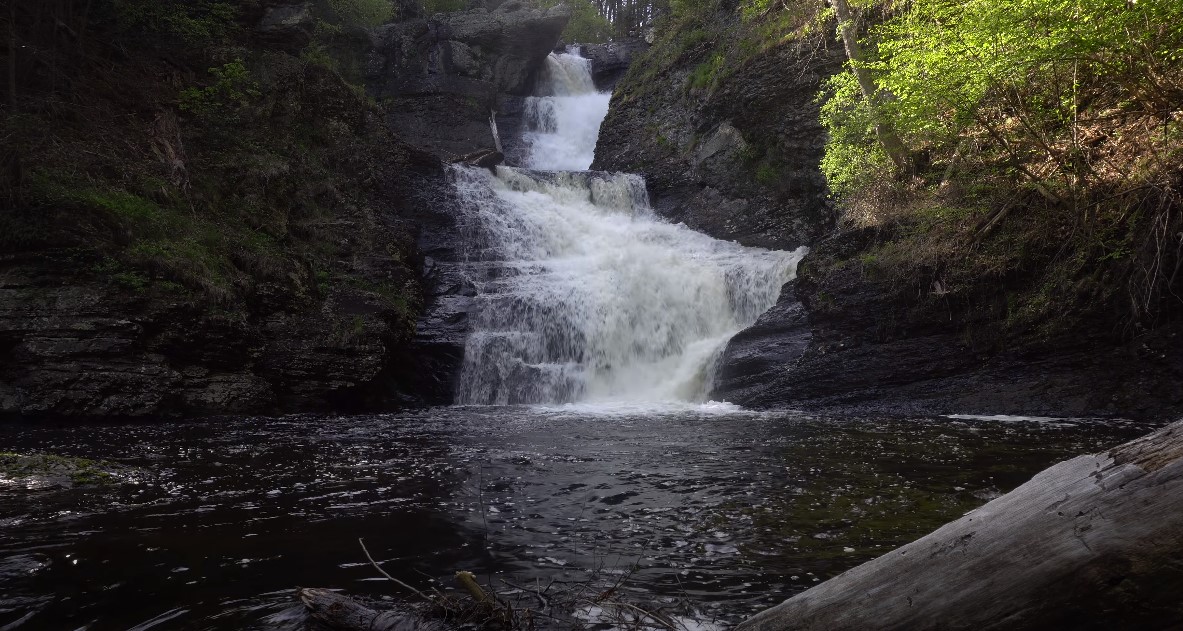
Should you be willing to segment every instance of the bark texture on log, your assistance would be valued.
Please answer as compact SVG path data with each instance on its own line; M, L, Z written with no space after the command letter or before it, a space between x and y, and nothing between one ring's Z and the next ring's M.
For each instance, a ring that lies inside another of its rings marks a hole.
M1183 629L1183 421L1104 453L1078 457L1046 469L1024 485L920 539L825 582L741 623L735 631L871 629L1007 629Z
M377 611L361 604L348 596L325 589L313 588L299 588L298 596L311 613L312 617L333 629L344 631L444 631L449 628L436 621L424 619L414 614L403 611Z
M499 150L491 149L482 149L456 158L451 161L454 163L460 163L492 170L496 166L503 163L505 156Z

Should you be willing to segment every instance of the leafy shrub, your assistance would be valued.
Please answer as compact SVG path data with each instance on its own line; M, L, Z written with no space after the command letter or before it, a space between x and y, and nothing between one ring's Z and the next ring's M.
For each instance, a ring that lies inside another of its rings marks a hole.
M112 0L112 7L117 25L124 30L178 37L191 44L200 44L225 39L236 27L238 8L235 3L228 0Z
M205 117L213 116L228 109L244 107L262 95L257 83L252 79L248 70L241 59L217 67L213 67L208 70L214 78L214 84L202 88L192 87L183 90L180 95L180 108L184 111Z
M863 98L854 76L850 73L839 73L828 80L820 97L822 104L820 114L822 124L828 132L824 155L820 166L832 193L839 197L845 197L867 186L876 180L890 178L890 160L875 139L873 117L869 106Z
M716 53L710 60L698 65L691 74L688 81L690 87L694 89L699 89L708 87L715 83L720 77L721 72L726 63L726 57L721 53Z

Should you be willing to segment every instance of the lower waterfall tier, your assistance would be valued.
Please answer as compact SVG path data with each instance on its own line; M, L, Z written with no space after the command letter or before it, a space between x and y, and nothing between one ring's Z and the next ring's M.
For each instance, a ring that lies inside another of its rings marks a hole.
M467 404L558 403L578 401L702 401L708 393L713 363L732 335L753 323L760 314L774 304L784 283L792 279L804 249L793 252L769 251L720 241L656 217L649 209L642 180L637 176L588 172L536 172L500 167L495 175L477 169L457 168L454 175L467 217L469 253L466 269L478 292L466 349L458 401Z

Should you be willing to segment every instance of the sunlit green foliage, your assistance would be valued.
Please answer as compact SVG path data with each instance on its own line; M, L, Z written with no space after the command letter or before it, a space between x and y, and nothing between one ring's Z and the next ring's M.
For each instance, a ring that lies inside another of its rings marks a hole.
M890 95L878 113L891 123L912 149L951 155L967 128L979 129L1004 148L1043 151L1063 176L1088 177L1072 155L1078 148L1058 145L1102 103L1154 115L1170 112L1179 95L1179 71L1183 64L1183 3L1162 1L1126 2L1099 0L916 0L897 16L870 30L868 52L875 56L867 63L880 87ZM869 126L873 122L844 77L832 81L823 118L832 136L825 171L838 191L858 177L850 168L860 149L873 152ZM869 154L864 167L876 171L882 164Z
M1183 2L1162 0L920 0L888 6L878 2L863 16L883 20L866 29L863 64L880 93L873 111L849 72L832 78L823 92L821 116L829 135L822 167L833 193L842 200L843 219L851 225L893 225L902 236L879 256L900 284L928 278L914 290L922 296L937 277L944 292L979 286L985 277L1029 276L1027 287L1008 287L1006 328L1038 335L1075 326L1065 305L1102 306L1148 328L1180 306L1179 247L1160 236L1183 231L1179 179L1183 162L1183 120L1177 115L1183 99ZM904 142L909 158L898 166L887 160L874 132L876 124L890 126ZM931 221L933 209L949 206L963 212Z
M881 146L876 142L871 111L852 73L839 73L828 80L822 96L821 119L829 133L825 152L821 166L832 192L840 197L865 185L888 170L891 163Z

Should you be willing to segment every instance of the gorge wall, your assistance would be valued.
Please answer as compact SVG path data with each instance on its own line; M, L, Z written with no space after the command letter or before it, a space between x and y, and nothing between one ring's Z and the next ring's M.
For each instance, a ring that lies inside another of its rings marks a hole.
M771 247L811 246L796 282L786 286L776 307L732 340L717 373L714 397L747 406L844 407L896 413L979 413L1106 414L1158 418L1183 412L1183 339L1177 318L1168 317L1151 326L1131 323L1112 296L1121 291L1116 278L1057 280L1048 272L1062 243L1044 236L1052 228L1029 216L1014 217L977 242L940 230L942 202L917 198L923 220L890 221L873 228L840 227L819 166L827 136L819 121L818 93L826 77L841 70L844 56L831 22L820 31L807 20L773 8L753 18L745 3L724 2L687 12L666 24L650 52L642 56L618 85L600 139L594 168L636 171L646 176L657 212L719 238ZM1057 283L1076 283L1076 293L1055 290ZM957 221L982 221L968 214Z
M428 17L412 2L398 3L398 17L388 25L358 24L315 3L267 0L218 18L178 3L128 16L106 1L83 23L91 35L62 45L27 5L17 11L17 25L54 52L56 79L41 72L44 61L17 53L17 92L3 119L0 183L0 416L22 418L140 417L369 408L448 403L455 393L474 289L459 272L461 230L444 162L494 144L489 117L496 121L509 163L520 163L524 101L570 16L565 8L538 9L513 1ZM650 47L637 39L586 47L599 88L616 87L592 168L643 174L657 213L718 238L778 249L813 248L776 306L731 342L716 376L715 397L748 406L855 406L900 412L938 412L1163 415L1183 410L1183 338L1176 304L1155 322L1131 322L1119 307L1121 283L1101 274L1066 279L1050 291L1046 271L1059 254L1045 224L1017 212L985 238L966 243L939 229L949 221L978 222L972 213L949 219L935 202L925 218L857 229L842 225L819 168L826 136L819 120L818 90L845 60L840 44L806 12L731 1L697 5L661 24Z
M789 249L817 241L832 228L833 212L818 165L824 141L814 100L822 79L841 68L842 52L832 41L819 46L793 38L724 64L717 59L727 47L723 38L738 39L743 27L733 6L701 21L670 25L616 86L610 112L602 127L593 170L638 172L645 176L656 212L720 239L733 240L745 245Z
M45 82L32 60L17 56L18 108L2 118L7 142L0 156L0 228L0 418L159 418L168 416L372 409L450 400L463 342L464 285L446 269L459 244L443 159L491 145L490 110L509 118L565 24L564 8L541 12L515 2L427 19L409 2L396 22L373 30L316 2L267 2L215 15L187 5L158 5L127 16L108 3L98 3L88 16L89 39L57 60L70 82ZM39 14L23 6L16 25L36 37Z

